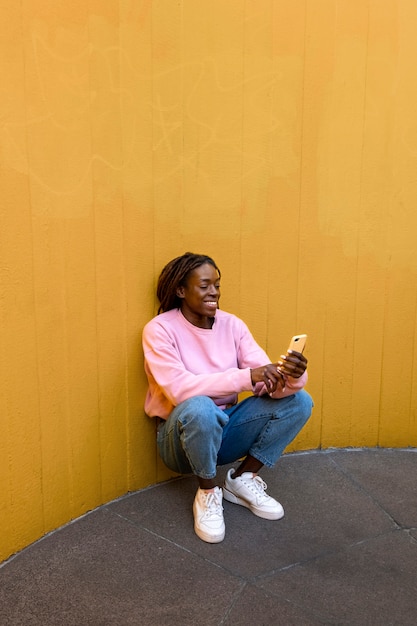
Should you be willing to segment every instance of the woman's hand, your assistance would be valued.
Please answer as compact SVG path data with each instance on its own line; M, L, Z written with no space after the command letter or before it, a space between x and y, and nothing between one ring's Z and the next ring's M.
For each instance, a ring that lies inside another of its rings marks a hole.
M278 390L284 391L286 386L286 378L289 376L293 378L300 378L306 370L308 361L303 354L294 351L290 351L285 355L281 355L281 360L276 363L271 363L261 367L252 369L251 372L252 383L255 384L262 381L265 384L269 394L271 394Z
M285 355L281 355L280 360L277 364L278 370L285 376L290 376L294 378L300 378L306 370L308 361L304 355L298 352L294 351L290 351Z
M283 391L285 388L285 376L278 368L278 363L274 364L271 363L264 366L252 369L251 374L252 384L254 385L259 382L263 382L265 384L269 394L274 393L277 389Z

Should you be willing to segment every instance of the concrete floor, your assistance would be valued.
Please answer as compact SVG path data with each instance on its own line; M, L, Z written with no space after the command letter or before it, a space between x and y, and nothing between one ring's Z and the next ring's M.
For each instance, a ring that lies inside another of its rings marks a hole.
M204 544L193 532L192 504L196 487L195 478L188 476L129 495L102 507L49 535L0 566L0 626L65 625L83 626L132 625L255 625L417 625L417 450L359 449L289 454L283 457L275 469L261 472L270 493L282 502L287 515L280 521L261 520L244 508L225 502L226 539L220 544Z

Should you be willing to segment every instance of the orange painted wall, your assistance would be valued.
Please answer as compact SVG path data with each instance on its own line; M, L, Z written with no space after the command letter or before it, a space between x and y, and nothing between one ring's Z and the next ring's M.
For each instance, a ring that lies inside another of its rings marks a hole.
M141 327L155 312L154 287L160 268L171 258L188 250L212 254L223 271L222 307L242 316L274 360L295 331L309 333L310 384L316 403L314 417L291 449L337 446L415 446L417 442L417 116L417 83L414 78L417 53L417 3L413 0L24 0L9 0L0 6L1 135L0 170L0 431L0 561L56 527L113 498L168 477L155 451L153 424L142 413L145 388L140 345Z

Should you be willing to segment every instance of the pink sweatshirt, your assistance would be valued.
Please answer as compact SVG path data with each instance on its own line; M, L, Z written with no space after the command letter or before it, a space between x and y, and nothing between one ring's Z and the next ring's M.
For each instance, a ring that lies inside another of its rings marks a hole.
M209 396L221 408L237 402L239 392L252 391L256 395L267 394L265 383L252 384L250 370L272 362L254 339L244 322L234 315L217 309L212 329L202 329L188 322L179 309L174 309L154 317L145 327L143 333L143 345L145 360L145 371L148 378L149 386L145 402L145 412L151 417L157 416L166 419L174 407L188 398L200 395ZM279 398L294 394L307 383L307 371L302 377L295 379L288 376L285 391L277 391L270 397Z

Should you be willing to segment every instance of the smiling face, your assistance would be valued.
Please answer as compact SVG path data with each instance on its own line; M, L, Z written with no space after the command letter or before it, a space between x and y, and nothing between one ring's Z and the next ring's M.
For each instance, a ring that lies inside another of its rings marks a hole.
M206 263L193 270L188 276L186 284L177 289L177 295L181 300L181 310L185 318L194 325L203 328L211 328L213 323L213 319L216 313L220 296L220 280L218 271L210 264Z

